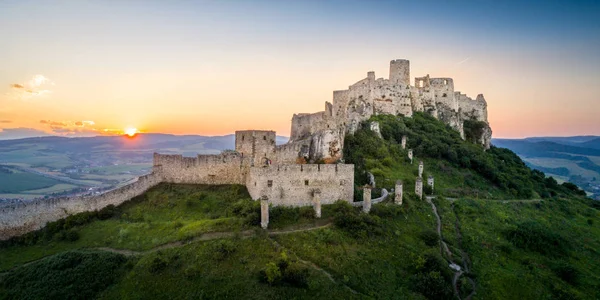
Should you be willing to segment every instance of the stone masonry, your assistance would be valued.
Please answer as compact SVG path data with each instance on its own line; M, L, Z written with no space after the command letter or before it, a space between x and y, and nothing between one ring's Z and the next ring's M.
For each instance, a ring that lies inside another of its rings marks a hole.
M367 120L373 115L384 114L412 116L414 112L426 112L446 123L459 132L464 139L463 124L465 120L476 120L488 123L487 116L487 102L481 94L474 100L454 89L454 83L452 78L432 78L428 75L414 78L414 86L410 82L410 62L404 58L390 61L389 79L376 78L374 72L368 72L367 77L350 86L347 90L334 91L332 103L326 102L324 111L313 113L302 113L293 115L290 141L288 146L277 147L277 151L283 151L280 159L293 162L300 157L307 161L318 161L333 162L342 158L343 141L346 134L355 132L361 122ZM490 147L491 129L488 124L479 140L486 149ZM376 125L371 125L371 129L377 132ZM289 151L290 147L296 150Z

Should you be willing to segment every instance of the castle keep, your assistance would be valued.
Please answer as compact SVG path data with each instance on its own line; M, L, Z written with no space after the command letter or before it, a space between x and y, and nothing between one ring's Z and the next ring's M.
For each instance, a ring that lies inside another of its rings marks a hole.
M464 137L463 124L465 120L475 120L487 123L487 103L481 94L474 100L455 90L452 78L431 78L427 76L415 78L415 86L410 85L409 60L391 60L389 79L376 78L374 72L368 72L367 77L350 86L347 90L333 91L333 103L326 102L324 112L293 114L290 140L287 144L276 146L276 132L255 130L235 131L235 151L225 151L218 155L199 155L195 157L186 157L175 155L154 154L152 173L138 178L136 182L98 195L78 197L65 197L19 204L0 209L0 240L41 228L47 223L81 212L101 209L109 205L118 205L145 192L150 188L162 182L212 185L237 184L245 185L253 200L261 200L263 215L263 228L268 225L268 204L276 206L313 206L319 216L321 204L330 204L338 200L352 202L354 198L354 164L341 164L344 136L355 132L361 122L368 120L372 115L385 114L412 116L413 112L425 111L453 127ZM479 140L485 147L489 147L491 136L489 123ZM363 207L367 212L370 207L370 187L366 187ZM395 203L402 203L402 182L397 182ZM416 193L422 196L422 182L420 176L417 181ZM378 124L371 124L371 129L378 133ZM388 195L386 190L385 195L372 202L381 201ZM406 148L406 138L402 139L402 147ZM408 154L412 163L412 150L408 149ZM318 162L322 164L306 164Z

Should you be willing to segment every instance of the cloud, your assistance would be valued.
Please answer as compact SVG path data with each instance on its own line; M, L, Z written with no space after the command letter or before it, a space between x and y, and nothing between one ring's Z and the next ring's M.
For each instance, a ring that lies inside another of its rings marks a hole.
M40 123L50 125L48 126L63 127L68 126L68 123L66 122L62 122L47 120L41 120Z
M42 96L48 94L52 92L51 90L47 89L47 87L54 84L51 80L43 75L39 74L33 77L33 78L22 84L18 83L14 83L10 84L11 92L9 92L9 96L20 99L28 99L33 97Z
M11 120L0 120L0 124L6 124L14 122Z
M8 128L0 129L0 140L4 140L24 138L35 137L49 136L49 134L43 131L31 128L24 128Z
M74 124L79 127L81 127L95 125L95 122L93 121L76 121Z
M40 120L40 123L43 124L54 134L62 136L94 136L104 134L104 132L100 131L93 127L95 124L95 122L90 120L72 121L62 121L44 120Z

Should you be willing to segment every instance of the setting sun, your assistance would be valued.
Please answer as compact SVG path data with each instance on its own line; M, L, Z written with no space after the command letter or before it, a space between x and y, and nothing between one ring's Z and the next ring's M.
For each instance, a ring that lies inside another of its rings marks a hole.
M137 129L132 127L129 127L124 130L125 134L131 137L132 137L138 133L138 130Z

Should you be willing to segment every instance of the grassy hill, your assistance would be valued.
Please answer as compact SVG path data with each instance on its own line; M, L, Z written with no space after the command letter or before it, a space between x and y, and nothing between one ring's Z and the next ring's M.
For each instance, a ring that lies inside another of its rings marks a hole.
M595 299L600 297L600 218L599 205L584 197L576 186L557 183L540 172L531 170L513 152L495 147L486 152L479 146L462 141L456 133L441 123L425 115L418 114L411 118L380 116L373 119L379 122L383 139L363 127L345 141L345 160L356 164L356 185L365 184L367 171L375 175L378 188L390 188L398 178L404 181L405 198L402 207L387 201L374 205L369 215L342 202L323 206L323 217L315 220L311 208L272 208L268 232L259 228L259 205L251 200L243 186L209 186L162 184L118 207L109 207L101 211L79 214L51 224L39 231L0 244L0 295L0 299L149 299L226 298L263 299L454 299L454 289L462 299L475 292L473 299ZM416 198L413 192L418 163L410 164L398 142L402 135L409 136L409 146L415 150L416 161L425 160L425 176L432 174L436 180L434 204L440 217L441 241L436 231L438 221L430 203ZM466 271L456 282L448 261L454 261ZM441 240L449 247L444 251Z

